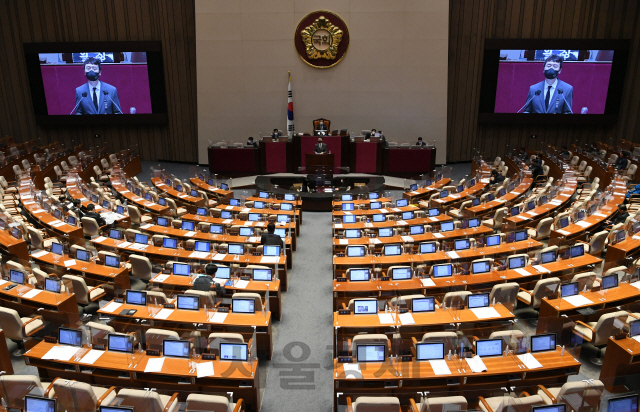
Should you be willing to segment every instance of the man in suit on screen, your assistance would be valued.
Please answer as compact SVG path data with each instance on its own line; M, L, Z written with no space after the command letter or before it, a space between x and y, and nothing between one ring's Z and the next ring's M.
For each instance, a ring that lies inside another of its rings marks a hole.
M326 153L327 151L327 147L325 143L323 143L322 138L318 138L318 142L315 146L315 153L318 154Z
M84 62L84 71L87 78L88 82L76 88L76 103L75 114L80 115L111 114L122 114L120 107L119 99L116 87L99 80L101 73L101 61L93 57L89 57Z
M531 113L564 114L573 113L572 109L573 87L567 83L557 79L562 70L563 58L557 55L553 54L546 59L543 68L543 73L546 79L530 87L523 113Z

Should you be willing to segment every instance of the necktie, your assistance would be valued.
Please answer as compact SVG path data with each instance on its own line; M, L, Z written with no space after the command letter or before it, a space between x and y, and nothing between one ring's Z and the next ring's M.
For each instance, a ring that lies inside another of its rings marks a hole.
M549 110L548 109L550 98L552 86L548 86L548 90L545 99L545 110Z
M96 111L97 113L98 111L98 102L96 92L96 87L93 87L93 101ZM547 105L548 103L548 98L547 100Z

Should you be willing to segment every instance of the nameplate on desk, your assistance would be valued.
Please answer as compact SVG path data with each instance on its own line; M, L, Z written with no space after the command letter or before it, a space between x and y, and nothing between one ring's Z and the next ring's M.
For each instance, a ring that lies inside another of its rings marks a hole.
M50 343L57 343L57 338L50 336L45 336L44 339L45 342Z
M339 312L340 315L349 315L351 313L349 309L340 309Z
M347 280L347 278L343 277L340 277L336 278L336 281L339 282L346 282Z
M216 360L216 355L214 354L202 354L202 360Z
M158 356L160 355L160 351L158 350L147 349L146 351L146 355L151 356Z
M114 298L114 302L120 303L124 303L124 299L122 298Z
M164 304L163 307L169 309L175 309L175 304Z

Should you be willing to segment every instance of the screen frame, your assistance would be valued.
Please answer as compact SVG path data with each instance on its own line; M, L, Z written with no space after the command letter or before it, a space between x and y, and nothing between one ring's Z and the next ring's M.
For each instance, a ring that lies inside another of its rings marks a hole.
M539 334L533 335L530 338L531 343L530 345L531 349L531 353L534 353L547 352L555 350L557 346L557 335L554 333L547 333L543 334ZM539 350L534 350L533 339L537 337L542 337L545 336L553 336L555 344L553 349Z

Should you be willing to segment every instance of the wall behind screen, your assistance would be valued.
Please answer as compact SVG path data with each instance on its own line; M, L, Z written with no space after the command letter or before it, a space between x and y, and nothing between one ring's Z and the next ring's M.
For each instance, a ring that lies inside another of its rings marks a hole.
M488 157L505 154L507 146L525 146L531 149L540 149L543 143L555 145L601 141L610 144L619 138L640 142L640 119L637 115L640 110L640 79L636 74L640 66L640 32L637 28L637 22L640 17L640 3L630 0L450 0L449 76L448 93L448 161L464 161L472 159L474 147ZM485 38L524 39L566 38L575 39L632 39L618 125L611 126L579 125L493 124L477 124ZM529 135L537 135L537 139L531 139Z
M33 138L40 139L42 144L53 141L83 143L87 147L105 143L111 152L131 148L138 151L144 160L164 159L191 162L197 161L197 136L194 0L128 0L124 1L102 0L48 0L44 1L2 0L0 10L0 112L0 136L11 135L18 141L25 141ZM24 59L23 43L52 42L73 42L78 41L162 41L169 125L144 125L44 127L36 125ZM102 136L98 139L94 138L95 133Z

